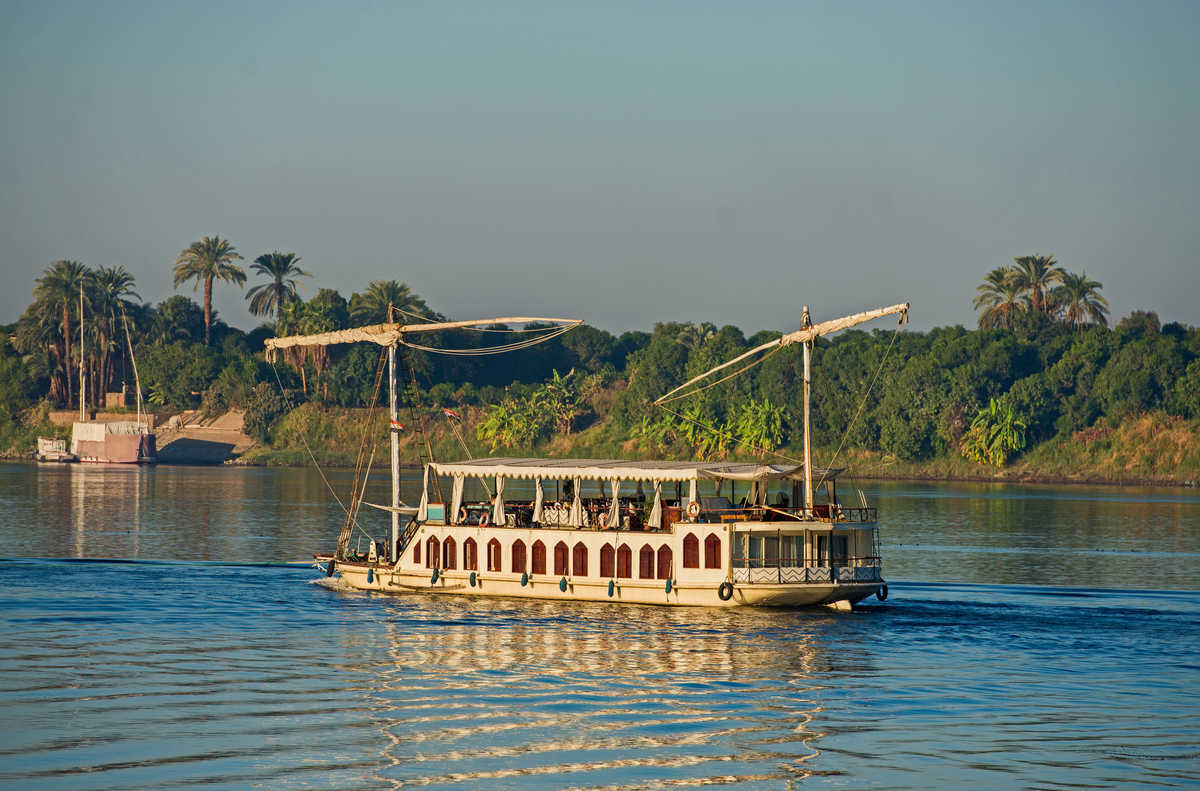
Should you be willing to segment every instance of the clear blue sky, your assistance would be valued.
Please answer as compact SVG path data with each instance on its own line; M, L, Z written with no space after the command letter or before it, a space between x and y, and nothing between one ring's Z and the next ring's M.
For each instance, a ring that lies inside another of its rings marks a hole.
M458 317L518 312L578 316L609 330L649 329L660 320L710 320L747 330L795 328L804 302L818 319L908 299L916 328L975 321L970 302L985 272L1026 253L1055 254L1062 265L1102 281L1116 318L1135 308L1155 309L1163 319L1200 325L1200 54L1200 2L616 3L8 2L0 6L0 235L3 239L0 322L14 321L30 299L35 276L59 257L130 268L144 298L155 303L172 294L170 267L181 248L207 234L226 236L248 260L272 249L297 252L313 275L307 295L326 285L348 295L376 278L402 279L440 311ZM217 286L215 307L234 326L253 327L241 288Z

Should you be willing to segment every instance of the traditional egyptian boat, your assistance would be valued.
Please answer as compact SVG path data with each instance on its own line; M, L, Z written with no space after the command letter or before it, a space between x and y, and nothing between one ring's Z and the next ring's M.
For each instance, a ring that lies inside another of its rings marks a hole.
M420 504L409 508L400 501L400 469L397 432L392 432L392 504L371 506L391 513L391 539L349 546L357 509L353 500L335 552L314 555L327 573L353 588L384 593L418 592L671 605L730 606L746 605L799 606L823 604L846 608L873 594L887 597L879 550L877 515L859 491L859 505L842 505L836 490L838 470L812 468L809 425L810 348L814 338L889 314L907 315L907 303L813 325L805 317L802 329L750 351L695 378L660 398L660 402L747 358L777 346L804 344L805 458L802 464L584 459L492 458L424 463ZM388 347L391 424L397 426L396 350L408 333L434 331L446 323L417 325L386 324L335 333L267 340L269 351L314 343L369 341ZM477 324L518 321L512 318L481 321ZM356 477L354 492L366 486Z

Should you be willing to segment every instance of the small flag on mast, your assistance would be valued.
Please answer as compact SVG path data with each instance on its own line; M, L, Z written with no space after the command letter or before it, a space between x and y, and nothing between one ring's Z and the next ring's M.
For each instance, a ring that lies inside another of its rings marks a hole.
M461 420L461 417L453 410L449 408L443 407L443 411L446 417L455 420Z
M390 429L397 432L404 431L404 425L397 420L391 418L390 423Z

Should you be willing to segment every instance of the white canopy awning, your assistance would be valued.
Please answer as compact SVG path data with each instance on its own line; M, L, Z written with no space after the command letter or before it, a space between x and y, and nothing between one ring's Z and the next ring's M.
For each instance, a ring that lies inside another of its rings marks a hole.
M614 459L564 459L495 457L465 461L428 464L429 469L437 475L476 477L500 476L523 479L568 479L653 481L668 482L708 479L748 481L786 479L803 480L803 466L736 462L662 461L634 461ZM814 470L815 474L830 480L841 470Z

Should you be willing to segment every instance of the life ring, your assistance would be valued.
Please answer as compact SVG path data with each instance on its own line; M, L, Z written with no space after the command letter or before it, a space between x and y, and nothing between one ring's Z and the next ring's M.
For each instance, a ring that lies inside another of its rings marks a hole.
M701 512L701 505L698 501L694 501L689 502L686 508L686 514L693 519L699 516Z
M565 576L561 578L558 586L561 592L566 592L568 585L567 579Z
M522 573L521 584L522 587L526 586L529 582L529 577L528 573Z
M466 507L462 506L459 510L457 516L457 522L460 524L466 523L468 514Z
M367 572L366 581L368 585L373 584L374 580L373 568L368 568Z
M671 579L667 579L665 583L665 591L668 595L672 592L673 584Z
M489 516L485 511L479 518L478 526L482 528L483 527L487 527L489 523Z
M883 583L876 591L876 596L879 601L885 601L888 596L888 587L886 583Z
M326 577L332 577L335 572L335 565L336 561L332 558L331 558L326 568Z
M431 581L431 585L437 583L440 575L440 571L438 568L434 568L432 572Z
M734 592L734 588L731 582L725 581L718 587L718 596L721 601L729 601L732 597Z
M472 571L469 578L469 582L471 587L475 587L477 580L477 576L476 572Z
M608 584L608 595L610 598L613 597L615 590L615 581L610 580Z

